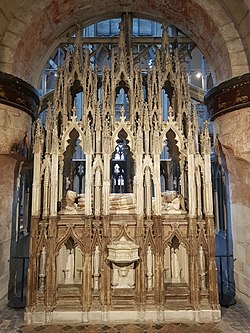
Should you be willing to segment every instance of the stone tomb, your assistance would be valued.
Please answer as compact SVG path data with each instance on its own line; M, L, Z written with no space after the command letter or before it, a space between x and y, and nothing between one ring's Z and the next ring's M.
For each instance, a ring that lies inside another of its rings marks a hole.
M110 67L103 68L101 74L92 68L88 51L84 52L78 32L74 52L66 56L65 64L59 70L53 104L48 105L45 127L38 119L36 126L34 154L33 193L30 253L25 319L28 323L134 321L194 321L201 322L218 321L220 317L217 289L217 274L215 262L214 227L210 158L211 146L207 123L199 130L195 106L191 106L187 77L178 60L178 51L169 48L167 28L163 28L162 44L164 48L157 48L153 68L142 71L133 61L132 53L126 47L122 23L119 43L112 52ZM115 104L117 92L123 88L127 93L130 108L125 110L123 106L117 111ZM167 118L162 119L162 91L167 91L170 104L167 110ZM84 96L82 108L78 110L72 102L80 92Z

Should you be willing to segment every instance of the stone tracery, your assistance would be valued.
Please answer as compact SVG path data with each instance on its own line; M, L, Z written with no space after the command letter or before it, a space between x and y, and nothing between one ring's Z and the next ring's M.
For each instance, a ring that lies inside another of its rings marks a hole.
M33 189L31 256L29 271L26 320L36 322L47 322L63 318L63 314L71 311L72 303L67 301L69 296L74 304L74 313L76 320L97 320L96 311L100 314L100 320L131 320L122 311L117 318L116 311L123 309L131 311L133 321L141 317L141 312L148 311L150 320L159 320L159 311L167 318L169 309L182 311L186 319L202 321L219 319L214 245L213 216L210 162L210 139L206 123L203 132L198 132L196 109L191 107L187 77L179 62L177 50L170 50L165 26L163 29L162 49L156 49L155 65L144 74L133 61L132 50L127 50L122 24L118 47L112 51L111 68L102 68L102 75L91 65L88 49L85 53L78 38L73 53L67 54L65 65L59 70L53 105L49 106L45 127L38 121L35 136ZM83 153L79 164L84 170L84 193L79 193L74 184L75 169L73 165L76 146L81 148ZM40 254L39 241L39 232L45 225L48 233L41 255L41 260L46 267L45 273L38 270L36 256ZM167 119L162 118L162 88L171 86L171 105L167 110ZM126 113L123 106L117 112L115 104L117 95L121 87L126 91L129 102ZM74 105L75 95L80 92L83 96L82 113ZM205 232L208 238L203 238L204 246L200 245L198 232ZM42 288L35 288L38 276L42 279ZM161 176L164 172L165 187L162 191ZM148 243L149 229L153 241ZM96 93L101 84L101 97ZM166 148L166 158L161 157ZM191 317L187 309L193 309ZM142 94L145 86L146 95Z

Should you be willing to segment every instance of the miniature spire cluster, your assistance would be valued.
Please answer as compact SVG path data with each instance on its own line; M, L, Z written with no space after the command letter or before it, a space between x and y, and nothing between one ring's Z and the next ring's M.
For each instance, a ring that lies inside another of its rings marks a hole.
M133 320L138 320L148 312L153 320L167 320L170 310L182 311L183 317L189 320L190 313L199 321L219 320L214 242L214 231L210 155L211 147L207 123L203 131L199 129L196 108L191 102L186 73L179 61L177 48L170 47L168 38L167 27L163 27L162 46L156 49L153 65L142 68L126 44L124 27L122 23L119 44L113 47L103 67L94 66L88 48L82 45L79 31L76 37L74 51L67 53L64 65L59 69L57 83L52 104L48 106L45 126L38 119L35 133L34 156L32 223L26 316L30 321L39 322L62 320L71 307L77 320L93 321L98 311L102 322L117 320L117 310L123 321L130 320L126 312L129 307ZM69 298L74 300L73 310Z

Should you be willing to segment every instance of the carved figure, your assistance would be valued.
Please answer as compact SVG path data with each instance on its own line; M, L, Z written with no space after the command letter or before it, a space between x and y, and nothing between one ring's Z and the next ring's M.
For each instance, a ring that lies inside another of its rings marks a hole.
M178 197L176 197L173 201L167 204L166 209L168 211L178 211L180 208L180 198Z
M46 252L45 247L44 245L40 255L40 267L39 272L40 284L40 288L39 288L42 292L44 289L45 285L46 269Z
M66 210L71 211L75 210L76 208L75 201L77 197L78 196L76 192L69 190L68 190L66 194Z
M41 252L40 259L40 274L41 274L45 275L46 269L45 270L46 266L46 253L45 246L43 246L43 248Z
M185 205L184 196L183 198L182 194L178 194L177 191L166 191L161 194L162 198L162 208L167 211L170 212L176 212L181 210L185 210Z
M67 260L64 272L65 276L65 283L73 283L74 269L74 254L72 249L67 249Z
M200 246L199 254L200 264L200 287L202 290L206 289L206 277L207 273L206 268L206 262L204 251L202 246Z
M171 251L171 260L172 280L173 283L179 283L180 281L180 272L178 259L176 251L176 249L172 248Z
M93 266L94 284L94 291L98 291L99 287L99 274L100 258L100 254L99 247L100 246L96 245L93 258Z
M148 285L148 289L150 290L152 289L153 269L153 254L151 248L150 244L149 246L148 244L147 255L147 275Z

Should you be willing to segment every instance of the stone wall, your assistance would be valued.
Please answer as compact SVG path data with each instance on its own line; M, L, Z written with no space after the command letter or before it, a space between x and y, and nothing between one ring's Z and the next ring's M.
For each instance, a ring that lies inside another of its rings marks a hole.
M14 199L14 195L17 186L16 181L21 161L19 149L25 136L26 131L30 129L31 125L31 117L26 113L11 106L0 104L0 131L1 135L0 156L0 287L0 299L6 296L8 292L9 274L9 265L10 251L12 242L15 242L16 236L16 202Z
M7 295L9 278L9 263L11 238L12 212L13 197L14 177L13 177L16 164L16 160L7 156L2 156L1 154L0 159L0 217L0 280L0 299Z
M12 9L12 4L8 4L0 14L0 36L2 35L1 46L3 50L0 63L0 68L4 71L17 75L35 85L39 85L40 73L49 57L68 30L78 22L82 22L85 26L95 21L117 16L122 12L131 12L135 14L144 15L148 18L170 22L191 36L205 55L217 78L217 82L225 80L232 76L241 75L249 70L246 53L249 42L249 29L244 27L248 26L249 10L245 5L236 6L234 0L227 0L226 4L221 5L219 1L213 1L212 5L206 1L190 0L182 1L178 0L164 1L151 0L145 1L138 0L130 1L121 0L117 1L89 1L85 5L79 0L64 3L60 6L54 1L37 1L27 1ZM235 28L234 22L242 21L244 26L239 25L240 33ZM238 13L237 17L231 19L232 13ZM98 16L95 14L98 7ZM241 42L243 38L245 43Z
M229 174L230 192L231 216L232 229L234 249L234 256L236 260L234 265L235 273L236 295L250 305L250 218L250 155L250 106L221 116L217 118L214 123L216 142L216 148L217 152L220 157L221 162Z

